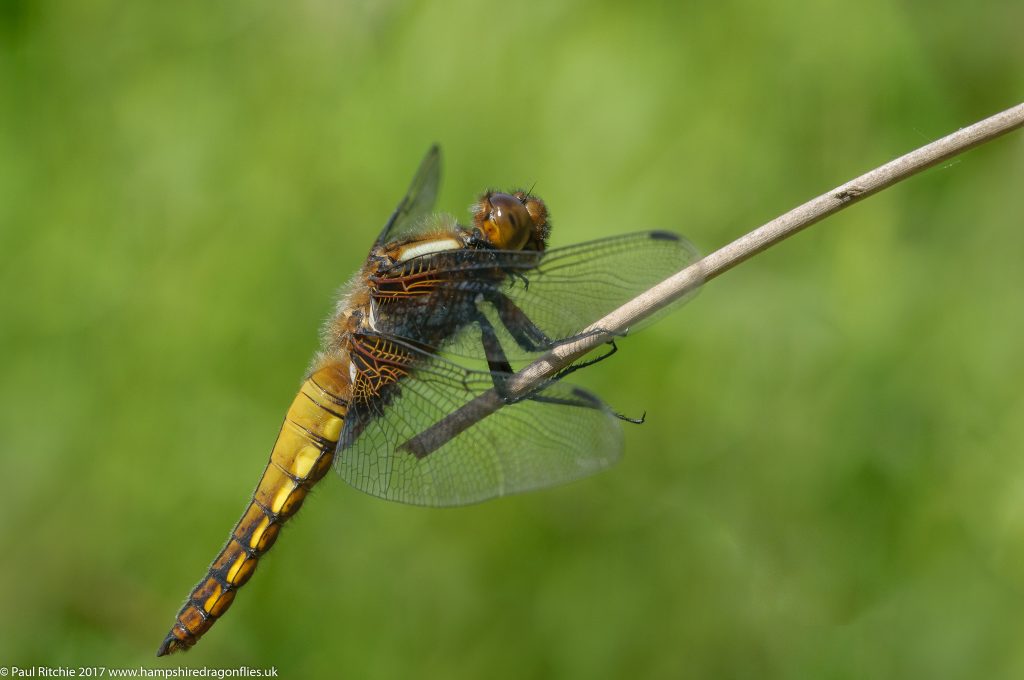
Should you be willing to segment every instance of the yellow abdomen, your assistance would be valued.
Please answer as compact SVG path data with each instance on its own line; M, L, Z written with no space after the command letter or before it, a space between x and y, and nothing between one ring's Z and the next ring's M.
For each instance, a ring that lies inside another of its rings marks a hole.
M297 511L311 488L330 469L347 410L350 387L347 367L332 363L317 370L305 381L289 409L263 475L245 511L233 530L227 544L211 564L207 574L193 590L157 653L161 656L191 647L231 605L237 589L246 583L254 571L259 559L274 543L282 525Z

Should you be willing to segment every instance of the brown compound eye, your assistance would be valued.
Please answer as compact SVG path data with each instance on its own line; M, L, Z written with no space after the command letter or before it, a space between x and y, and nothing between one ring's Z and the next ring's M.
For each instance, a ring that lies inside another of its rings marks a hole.
M511 195L502 193L492 193L482 198L476 224L487 241L496 248L504 250L521 250L530 238L533 221L527 207L517 198Z

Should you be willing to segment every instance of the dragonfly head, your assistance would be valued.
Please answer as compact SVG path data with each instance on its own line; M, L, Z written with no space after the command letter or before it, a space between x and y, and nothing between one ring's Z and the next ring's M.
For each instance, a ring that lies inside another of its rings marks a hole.
M548 216L545 204L539 199L523 191L518 191L512 194L491 191L484 194L473 207L474 225L486 242L500 250L527 250L544 251L549 232Z

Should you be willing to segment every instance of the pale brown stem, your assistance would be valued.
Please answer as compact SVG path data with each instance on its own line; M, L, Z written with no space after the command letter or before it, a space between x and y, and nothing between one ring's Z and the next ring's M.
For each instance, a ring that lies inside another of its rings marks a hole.
M915 150L811 200L739 238L639 295L590 326L577 340L559 345L511 377L506 384L508 399L513 400L526 394L585 354L701 285L758 253L828 216L932 166L1024 125L1024 102ZM408 442L411 451L431 452L507 403L493 389L480 395Z

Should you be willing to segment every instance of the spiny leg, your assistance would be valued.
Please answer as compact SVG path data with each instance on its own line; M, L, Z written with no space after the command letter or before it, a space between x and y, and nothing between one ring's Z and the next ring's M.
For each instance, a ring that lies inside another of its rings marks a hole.
M556 343L549 338L544 331L540 328L506 295L498 291L493 291L487 296L487 300L494 307L502 324L508 331L517 344L525 351L539 352L550 349Z
M562 403L558 401L540 394L544 389L568 375L578 370L601 362L615 354L618 350L615 340L609 340L607 344L611 346L607 351L596 357L583 361L574 363L558 372L551 378L543 382L528 398L541 402L552 403ZM611 413L618 419L634 424L642 424L647 416L645 411L639 419L630 417L613 410Z
M527 351L538 352L548 350L556 346L574 342L595 336L609 334L607 330L598 328L553 340L538 326L531 319L512 299L499 291L491 291L486 295L486 299L495 309L502 324L521 348ZM627 331L623 331L613 335L625 337Z
M573 392L578 399L577 400L567 399L563 397L553 397L541 394L535 394L527 398L537 402L560 405L565 405L596 409L600 409L606 405L594 399L591 395L582 392L582 390L574 389ZM614 411L610 412L617 418L633 424L642 424L645 420L646 412L638 419L634 419Z
M493 325L483 313L478 313L476 319L481 331L481 340L492 379L495 389L502 398L506 398L506 381L513 371Z
M602 329L596 329L575 335L554 343L507 295L495 291L488 299L498 313L499 319L521 348L528 351L541 351L563 343L570 342L607 333ZM511 374L512 370L493 326L483 313L479 313L477 321L481 329L483 345L496 390L502 397L506 398L504 377ZM606 352L596 357L571 364L543 382L528 395L521 397L549 403L565 403L539 394L547 387L580 369L596 364L614 355L618 350L615 340L611 339L606 344L611 346ZM642 424L646 416L645 412L638 420L612 410L616 418L635 424Z
M596 357L582 361L573 363L558 372L550 380L550 382L557 381L576 371L596 364L608 358L617 353L618 349L614 339L607 341L606 344L611 346L604 353Z

